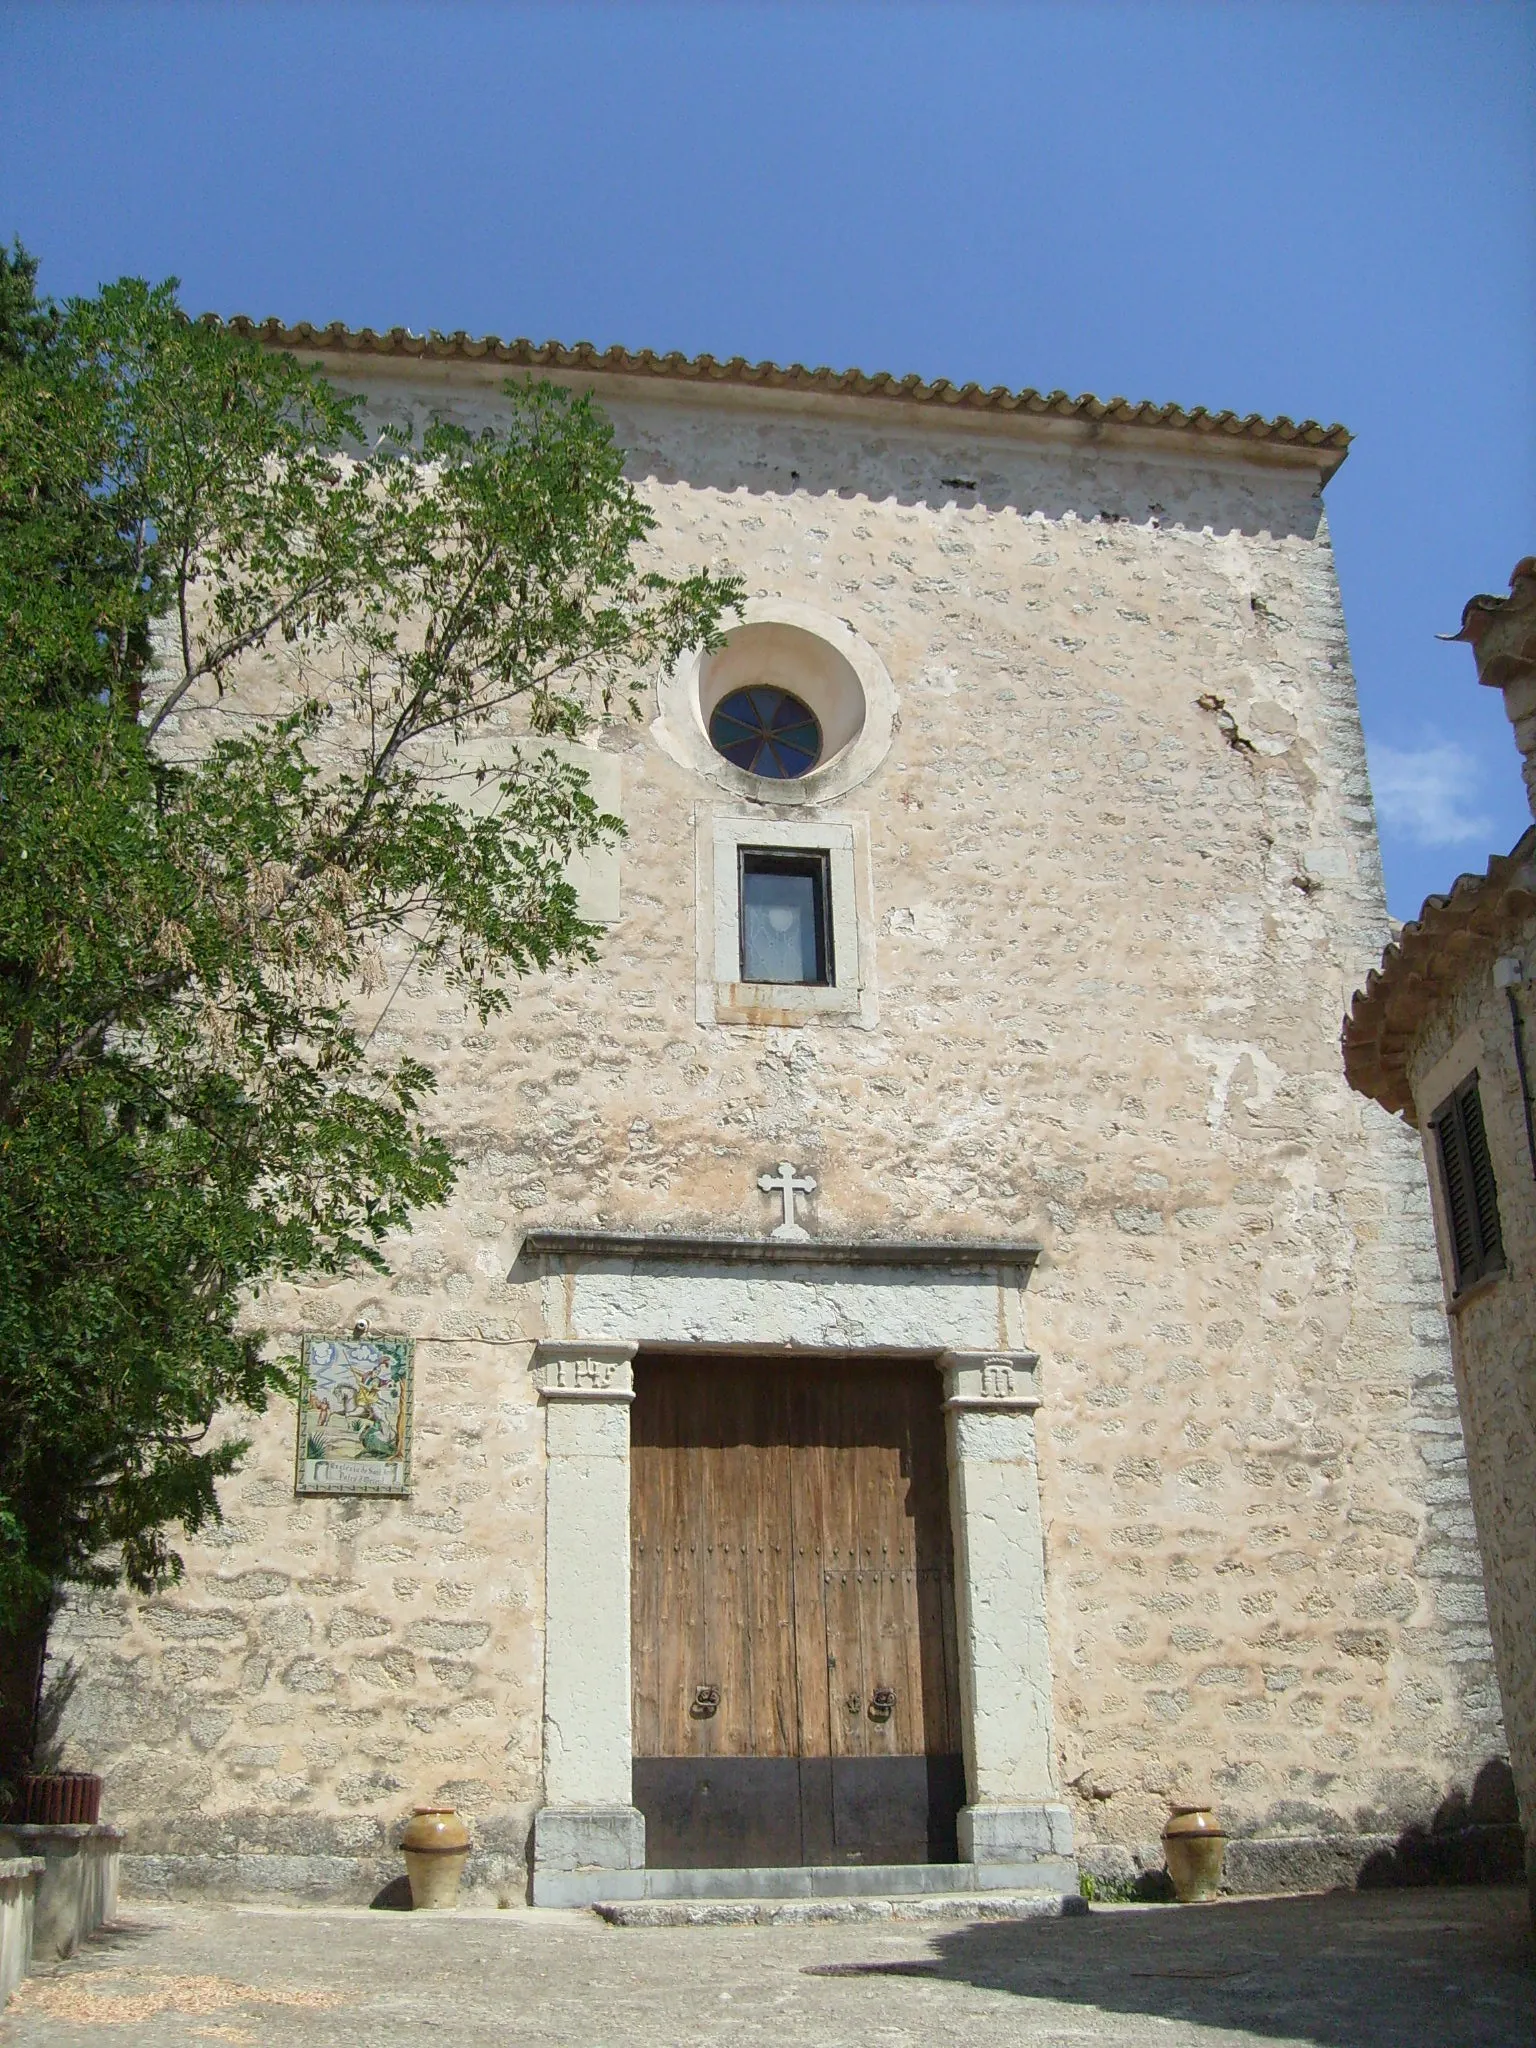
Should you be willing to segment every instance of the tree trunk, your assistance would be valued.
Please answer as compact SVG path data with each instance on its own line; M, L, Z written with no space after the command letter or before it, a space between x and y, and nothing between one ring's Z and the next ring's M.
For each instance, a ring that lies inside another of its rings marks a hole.
M48 1599L22 1615L11 1629L0 1629L0 1778L8 1792L0 1795L0 1812L8 1801L8 1794L32 1764L53 1603Z

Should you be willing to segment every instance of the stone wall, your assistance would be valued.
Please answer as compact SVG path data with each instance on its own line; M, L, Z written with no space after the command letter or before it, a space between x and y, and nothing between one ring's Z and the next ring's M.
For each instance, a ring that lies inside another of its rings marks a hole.
M1477 1569L1476 1536L1481 1535L1492 1634L1513 1766L1527 1837L1527 1869L1536 1903L1536 1545L1536 1164L1531 1154L1508 995L1481 959L1453 1002L1443 1006L1414 1043L1408 1065L1435 1202L1447 1300L1453 1295L1455 1278L1442 1204L1435 1138L1427 1123L1455 1085L1476 1070L1497 1192L1506 1270L1473 1284L1451 1308L1451 1336L1477 1530L1459 1496L1434 1509L1441 1547L1466 1579ZM1536 971L1536 921L1531 921L1505 957L1519 960L1527 981ZM1530 990L1522 985L1513 991L1528 1036Z
M593 969L529 980L510 1014L481 1029L440 989L405 986L379 1034L438 1068L440 1122L463 1163L457 1195L394 1249L395 1278L274 1291L257 1309L279 1339L371 1321L418 1337L414 1495L407 1502L295 1500L291 1411L260 1418L220 1530L188 1547L185 1582L154 1600L81 1600L59 1634L85 1674L73 1705L73 1757L101 1770L137 1857L137 1881L359 1892L395 1871L385 1840L414 1799L452 1799L475 1821L480 1886L521 1896L527 1822L540 1797L543 1450L529 1364L540 1305L510 1276L522 1232L541 1225L763 1234L774 1218L757 1173L788 1158L815 1175L812 1228L835 1236L1038 1238L1045 1250L1025 1299L1028 1342L1042 1355L1039 1436L1059 1779L1104 1869L1153 1844L1173 1794L1207 1793L1245 1834L1373 1839L1425 1818L1502 1743L1423 1175L1411 1133L1349 1093L1338 1070L1338 1015L1385 939L1385 912L1352 678L1316 472L1239 444L942 417L889 404L600 384L659 524L654 553L666 567L733 562L753 593L842 618L881 659L899 701L890 753L834 810L868 831L879 1013L786 1029L695 1020L696 827L727 805L640 724L594 736L622 770L621 912ZM443 410L473 426L496 407L489 373L375 365L365 387L380 417Z

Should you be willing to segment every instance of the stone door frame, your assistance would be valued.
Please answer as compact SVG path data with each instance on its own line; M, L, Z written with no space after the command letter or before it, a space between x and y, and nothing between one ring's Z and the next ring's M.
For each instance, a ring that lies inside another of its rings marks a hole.
M533 1902L558 1906L645 1895L655 1889L645 1865L644 1819L632 1803L629 1414L635 1353L646 1347L770 1357L926 1359L942 1372L955 1569L962 1728L968 1800L959 1817L960 1854L974 1887L1075 1886L1070 1817L1057 1788L1034 1415L1040 1403L1038 1360L1023 1339L1023 1292L1039 1251L1035 1245L746 1240L542 1231L524 1240L517 1277L538 1281L542 1330L532 1365L545 1420L546 1530L543 1804L534 1821Z

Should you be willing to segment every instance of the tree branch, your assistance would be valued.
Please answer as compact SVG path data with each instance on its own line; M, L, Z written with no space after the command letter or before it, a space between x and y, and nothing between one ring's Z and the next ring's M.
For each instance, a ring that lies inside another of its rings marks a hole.
M127 1009L148 997L170 992L190 979L187 969L169 970L137 984L126 999L118 1002L76 1037L50 1064L43 1076L45 1081L56 1080L66 1068L98 1042Z
M179 593L182 628L184 676L158 707L146 730L146 737L153 738L162 724L197 681L212 673L257 643L296 611L311 600L323 585L324 578L316 578L293 594L264 618L207 653L200 663L193 663L184 588Z

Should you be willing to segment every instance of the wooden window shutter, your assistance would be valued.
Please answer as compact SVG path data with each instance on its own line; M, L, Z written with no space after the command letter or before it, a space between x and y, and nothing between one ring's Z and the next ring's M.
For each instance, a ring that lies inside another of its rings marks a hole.
M1444 1203L1451 1237L1456 1293L1504 1265L1497 1195L1481 1105L1477 1073L1464 1080L1431 1119L1437 1143Z
M1482 1272L1503 1266L1504 1261L1496 1185L1489 1154L1477 1080L1475 1076L1460 1095L1472 1181L1473 1208L1477 1231Z

